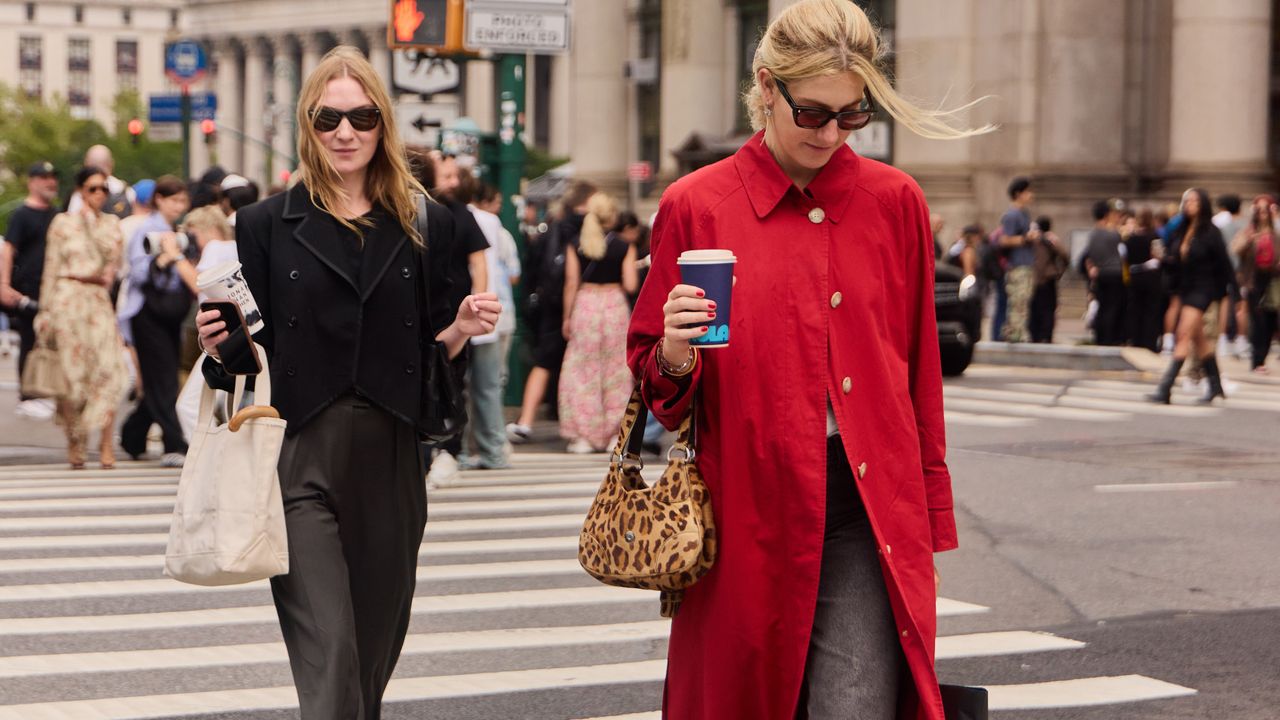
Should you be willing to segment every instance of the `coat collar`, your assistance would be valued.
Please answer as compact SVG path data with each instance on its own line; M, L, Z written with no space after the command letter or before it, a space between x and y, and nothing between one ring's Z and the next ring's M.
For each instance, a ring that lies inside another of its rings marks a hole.
M839 223L852 197L852 191L857 184L860 159L846 144L838 149L807 188L808 193L799 191L782 169L764 142L764 132L760 131L747 141L734 155L734 161L748 197L757 216L762 219L771 213L790 192L805 208L820 207L833 223Z
M367 300L387 272L403 245L408 239L400 225L380 208L377 212L382 215L374 228L364 230L364 247L359 278L352 276L345 256L346 250L342 245L346 240L334 233L332 229L336 222L332 216L312 203L306 187L299 183L287 192L282 219L296 224L292 233L294 238L343 279L360 295L362 302Z

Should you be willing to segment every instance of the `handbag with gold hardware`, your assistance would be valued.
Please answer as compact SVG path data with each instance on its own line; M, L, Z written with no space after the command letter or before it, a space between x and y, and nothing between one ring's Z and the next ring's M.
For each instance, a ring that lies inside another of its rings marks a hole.
M579 562L587 572L605 584L662 591L661 616L672 617L678 609L685 590L703 576L714 564L717 542L710 494L695 464L695 414L693 406L679 428L676 443L668 453L668 465L659 481L648 487L641 476L643 465L640 455L646 409L637 386L627 408L607 476L603 482L586 517L579 541Z

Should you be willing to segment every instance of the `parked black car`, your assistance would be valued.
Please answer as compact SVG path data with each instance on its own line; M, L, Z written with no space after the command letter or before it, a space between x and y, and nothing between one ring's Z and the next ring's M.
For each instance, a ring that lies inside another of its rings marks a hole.
M972 360L974 348L981 336L982 302L975 276L965 276L960 268L940 262L935 267L935 306L940 348L942 373L946 376L957 376L963 373Z

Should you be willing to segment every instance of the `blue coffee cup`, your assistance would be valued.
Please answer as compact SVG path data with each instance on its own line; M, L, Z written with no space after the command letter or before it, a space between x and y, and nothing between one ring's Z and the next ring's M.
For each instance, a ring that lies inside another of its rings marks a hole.
M677 258L683 283L703 289L706 299L716 303L715 313L716 317L707 324L709 331L700 337L690 340L691 345L702 348L726 347L729 343L733 281L736 258L731 250L711 249L685 251Z

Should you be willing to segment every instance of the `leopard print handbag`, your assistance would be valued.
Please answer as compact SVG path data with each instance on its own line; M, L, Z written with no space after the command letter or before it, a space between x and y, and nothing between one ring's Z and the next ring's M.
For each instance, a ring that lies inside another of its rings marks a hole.
M604 584L661 591L660 610L663 617L673 617L686 590L712 567L716 553L716 536L710 494L695 464L695 414L693 405L679 428L676 443L668 453L668 466L659 481L648 487L640 474L644 465L640 455L642 432L647 411L637 386L624 416L609 470L586 517L579 541L579 562L586 571Z

